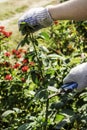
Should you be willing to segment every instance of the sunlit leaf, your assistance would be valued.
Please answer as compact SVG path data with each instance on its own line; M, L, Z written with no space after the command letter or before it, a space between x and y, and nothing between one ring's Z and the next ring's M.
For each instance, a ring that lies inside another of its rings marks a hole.
M44 46L40 46L40 50L47 53L50 51Z
M13 108L13 110L17 113L21 113L23 111L21 109L17 108Z
M58 89L52 86L48 86L48 90L53 92L57 92L58 90Z
M59 130L64 127L67 123L67 122L68 121L64 120L62 121L61 121L55 126L56 130Z
M55 120L57 123L63 120L64 116L59 114L57 114L55 118Z
M49 36L47 32L41 32L39 35L40 38L47 40L49 40Z
M49 54L47 57L51 59L57 59L64 60L66 59L62 56L55 54Z
M9 110L5 111L2 115L2 117L6 117L11 114L14 114L16 112L12 110Z

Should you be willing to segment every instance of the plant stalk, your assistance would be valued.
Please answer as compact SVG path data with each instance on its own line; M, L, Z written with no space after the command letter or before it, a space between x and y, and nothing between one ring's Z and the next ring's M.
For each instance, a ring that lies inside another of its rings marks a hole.
M37 60L38 61L38 65L41 75L42 79L44 77L43 74L41 67L40 61L38 55L37 50L35 44L35 40L36 40L33 35L34 34L30 34L30 38L35 51Z

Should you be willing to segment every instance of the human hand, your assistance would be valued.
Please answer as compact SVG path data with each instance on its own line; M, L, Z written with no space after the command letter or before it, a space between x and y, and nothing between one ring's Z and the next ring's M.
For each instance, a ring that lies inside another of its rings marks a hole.
M82 64L75 66L77 67L72 68L68 75L64 78L63 83L66 85L70 83L77 83L78 84L76 88L77 88L77 92L81 92L86 86L87 88L87 63L82 63Z
M38 8L31 9L27 12L20 18L18 22L19 28L19 29L22 33L23 35L27 33L28 31L28 33L32 33L39 30L39 29L44 28L45 28L52 25L53 23L53 21L47 9L42 7Z

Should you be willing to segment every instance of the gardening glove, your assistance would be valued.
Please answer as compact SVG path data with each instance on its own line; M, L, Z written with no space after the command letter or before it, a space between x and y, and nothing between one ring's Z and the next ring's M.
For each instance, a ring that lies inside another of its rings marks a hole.
M20 18L18 22L19 28L19 30L23 33L21 34L26 34L26 32L31 33L32 33L39 30L39 29L44 28L45 28L52 25L53 23L53 21L49 13L47 8L39 7L41 8L37 8L31 9L27 12Z
M87 88L87 63L82 63L82 64L75 66L77 67L72 68L68 75L65 77L63 81L64 85L63 84L62 88L69 87L67 89L71 87L71 88L75 89L73 88L76 88L77 92L81 92L86 86Z

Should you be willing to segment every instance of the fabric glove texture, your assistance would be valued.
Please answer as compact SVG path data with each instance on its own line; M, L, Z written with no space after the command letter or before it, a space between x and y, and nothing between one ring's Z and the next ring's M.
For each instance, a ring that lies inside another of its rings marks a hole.
M20 32L21 31L24 35L26 32L27 31L29 31L33 33L33 32L37 31L42 28L45 28L52 25L53 23L53 21L47 9L48 8L41 7L39 8L33 8L28 11L25 13L24 14L19 20L18 23ZM23 24L21 23L25 23L25 26ZM20 27L23 25L24 27ZM27 30L28 29L30 30Z
M72 68L68 75L64 78L63 82L64 84L68 83L75 82L78 84L77 88L77 92L81 92L86 86L87 88L87 63L82 63L82 64L75 66L77 67Z

